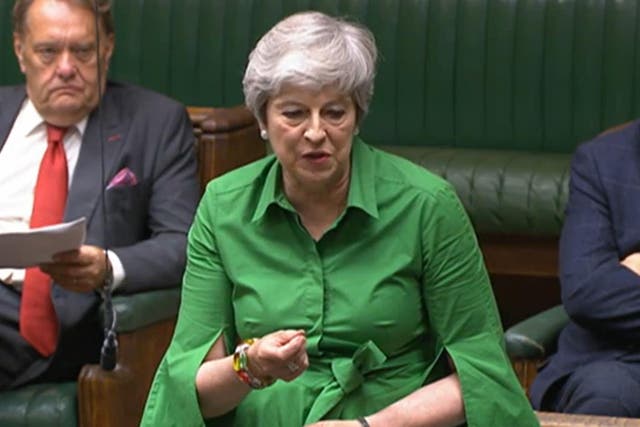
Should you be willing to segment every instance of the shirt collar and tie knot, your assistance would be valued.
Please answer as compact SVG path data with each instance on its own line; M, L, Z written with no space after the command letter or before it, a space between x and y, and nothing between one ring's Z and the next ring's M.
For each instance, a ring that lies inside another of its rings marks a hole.
M48 144L54 144L62 142L66 133L69 128L67 127L61 127L47 123L45 123L46 127L47 135L47 140Z

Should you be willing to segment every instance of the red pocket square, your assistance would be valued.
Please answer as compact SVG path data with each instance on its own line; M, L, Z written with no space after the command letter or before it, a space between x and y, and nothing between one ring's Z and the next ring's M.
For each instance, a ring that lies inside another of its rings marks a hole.
M136 175L128 168L125 167L118 172L111 180L107 186L107 190L113 188L120 187L133 186L137 184L138 182Z

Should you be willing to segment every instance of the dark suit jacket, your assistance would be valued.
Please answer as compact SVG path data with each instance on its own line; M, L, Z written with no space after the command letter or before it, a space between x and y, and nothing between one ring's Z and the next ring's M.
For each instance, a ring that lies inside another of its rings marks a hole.
M560 243L560 275L562 290L562 300L571 320L559 337L558 350L539 374L532 386L531 395L533 406L539 408L545 393L554 382L568 375L578 367L598 361L619 360L640 363L640 277L619 263L631 253L640 251L640 120L619 131L599 137L579 147L572 161L569 198Z
M191 223L199 196L193 130L184 106L163 96L138 87L109 82L100 107L102 126L100 131L97 110L91 114L83 138L77 164L71 183L64 220L72 220L83 216L87 218L87 244L110 248L117 254L124 267L126 278L118 292L130 293L155 288L165 288L179 285L185 264L186 234ZM96 322L99 299L96 293L76 293L67 291L55 284L52 293L61 328L60 342L55 356L77 364L98 358L94 343L101 340L102 330ZM24 86L0 88L0 150L4 145L25 96ZM101 192L116 173L126 166L137 175L137 185L112 188L104 192L104 205ZM101 138L104 152L104 180L101 175ZM106 231L102 213L106 212Z

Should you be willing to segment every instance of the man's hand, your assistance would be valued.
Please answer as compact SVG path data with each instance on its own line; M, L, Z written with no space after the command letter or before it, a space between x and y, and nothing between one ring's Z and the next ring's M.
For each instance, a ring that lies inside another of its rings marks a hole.
M56 254L53 258L53 262L39 265L40 269L51 277L53 281L68 290L78 292L88 292L93 290L102 288L109 268L107 258L103 249L95 246L83 245L79 249Z
M635 274L640 275L640 252L636 252L630 254L621 261L620 263L624 266L628 268L635 273Z

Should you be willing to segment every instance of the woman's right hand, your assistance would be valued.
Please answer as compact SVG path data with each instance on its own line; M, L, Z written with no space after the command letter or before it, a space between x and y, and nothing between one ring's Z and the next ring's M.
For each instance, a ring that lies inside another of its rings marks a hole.
M281 330L269 334L255 341L247 350L249 369L257 378L267 378L280 379L286 381L292 381L303 373L307 368L309 364L308 356L306 350L306 338L304 330Z

